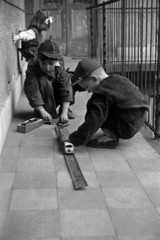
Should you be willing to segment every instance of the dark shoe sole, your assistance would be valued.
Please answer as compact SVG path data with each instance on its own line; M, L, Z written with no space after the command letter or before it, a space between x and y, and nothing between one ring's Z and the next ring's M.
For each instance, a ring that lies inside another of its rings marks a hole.
M119 140L116 140L103 143L101 141L100 143L95 140L94 142L94 140L90 140L89 142L88 140L87 146L95 148L104 148L115 149L119 144Z

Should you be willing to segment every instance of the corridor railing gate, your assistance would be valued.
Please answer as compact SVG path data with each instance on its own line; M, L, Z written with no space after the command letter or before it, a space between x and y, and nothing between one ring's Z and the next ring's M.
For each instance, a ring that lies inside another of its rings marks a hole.
M145 122L148 127L153 131L156 137L160 137L160 30L159 32L160 20L159 16L160 8L159 0L112 0L87 8L90 12L90 21L91 57L99 59L107 73L117 73L128 77L134 84L138 86L143 93L149 98L150 110L146 121Z

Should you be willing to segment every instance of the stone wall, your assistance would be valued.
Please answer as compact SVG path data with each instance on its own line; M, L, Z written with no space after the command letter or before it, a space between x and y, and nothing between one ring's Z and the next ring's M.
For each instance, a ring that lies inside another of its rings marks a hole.
M3 146L5 139L12 117L13 113L18 101L23 87L24 77L24 73L26 65L26 62L21 60L20 54L18 54L17 49L20 43L14 45L12 41L12 33L18 33L20 29L25 29L25 9L24 0L18 1L20 0L0 0L0 74L0 133L0 153Z

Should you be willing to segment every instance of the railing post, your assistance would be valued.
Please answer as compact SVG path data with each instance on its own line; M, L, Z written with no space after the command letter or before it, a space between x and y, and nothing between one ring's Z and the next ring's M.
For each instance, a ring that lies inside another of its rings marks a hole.
M103 20L102 18L102 23L103 27L102 25L103 29L103 67L106 72L106 51L107 53L106 44L106 17L105 6L105 2L103 2L102 11L102 16Z
M124 77L124 63L125 59L124 52L125 35L125 0L122 0L122 12L121 10L122 16L122 24L121 29L122 27L121 43L121 53L122 67L122 72L121 72Z
M156 132L160 133L160 1L158 1L159 3L159 7L158 22L158 34L157 32L158 36L158 55L157 70L157 74L156 89Z
M91 58L95 57L94 56L94 52L93 54L94 49L93 36L94 32L93 34L93 9L90 9L90 30L91 44Z

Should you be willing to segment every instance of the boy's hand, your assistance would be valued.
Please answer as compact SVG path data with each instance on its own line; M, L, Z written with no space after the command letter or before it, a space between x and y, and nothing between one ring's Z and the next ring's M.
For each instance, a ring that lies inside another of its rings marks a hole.
M62 123L67 123L68 121L68 119L67 112L63 113L63 111L59 117L60 119L61 124Z
M19 40L20 40L20 36L18 35L14 35L16 34L12 33L12 40L14 44Z
M44 121L49 121L52 126L54 123L53 119L49 113L44 109L40 109L39 111Z

